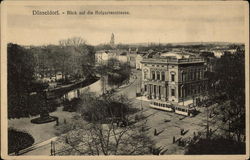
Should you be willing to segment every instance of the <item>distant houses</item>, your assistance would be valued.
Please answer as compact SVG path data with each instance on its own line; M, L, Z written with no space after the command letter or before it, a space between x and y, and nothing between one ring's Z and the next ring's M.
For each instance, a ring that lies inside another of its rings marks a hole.
M119 62L124 63L128 63L128 55L127 57L128 52L125 50L120 50L114 49L112 50L103 50L97 51L95 55L95 59L96 65L106 65L108 64L108 60L113 59L117 59Z
M122 63L126 63L132 68L141 69L141 60L144 58L142 57L147 55L147 52L145 52L139 53L138 51L124 50L114 49L112 50L100 50L95 53L95 59L96 65L107 65L109 60L111 59L115 59Z
M136 57L136 64L135 68L139 70L143 69L142 68L142 66L141 62L143 59L143 55L142 54L138 54Z

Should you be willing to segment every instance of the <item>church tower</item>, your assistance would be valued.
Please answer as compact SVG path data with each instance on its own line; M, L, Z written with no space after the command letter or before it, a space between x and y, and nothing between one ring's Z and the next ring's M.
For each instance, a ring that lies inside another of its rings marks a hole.
M113 48L115 47L115 44L114 33L111 34L110 46Z

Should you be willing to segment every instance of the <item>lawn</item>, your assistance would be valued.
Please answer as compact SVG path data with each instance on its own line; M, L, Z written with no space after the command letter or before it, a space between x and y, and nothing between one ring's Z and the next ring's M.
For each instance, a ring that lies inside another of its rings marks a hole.
M11 127L16 129L19 130L25 131L31 134L33 137L35 141L35 143L38 143L49 139L55 137L56 130L54 126L56 125L56 121L48 123L42 124L34 124L30 122L30 120L40 116L34 116L36 117L24 118L16 119L12 119L8 120L8 127ZM66 121L70 121L71 117L77 113L72 112L62 111L62 107L58 107L56 111L49 114L52 116L55 116L59 118L59 126L60 124L60 123L64 123L65 119Z

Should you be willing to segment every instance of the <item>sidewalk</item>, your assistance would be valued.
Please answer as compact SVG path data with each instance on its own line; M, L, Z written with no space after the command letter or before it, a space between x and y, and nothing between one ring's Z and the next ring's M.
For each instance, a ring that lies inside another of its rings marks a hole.
M152 101L147 98L148 97L143 96L139 96L141 97L136 97L137 100L142 100L143 101L150 102Z

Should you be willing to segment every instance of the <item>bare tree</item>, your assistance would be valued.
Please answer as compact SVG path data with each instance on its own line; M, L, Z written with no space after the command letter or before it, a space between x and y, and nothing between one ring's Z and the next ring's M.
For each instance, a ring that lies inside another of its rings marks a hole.
M135 120L134 114L128 116L127 114L126 118L122 118L124 116L117 117L117 112L108 107L109 110L90 110L88 111L93 112L91 121L89 122L84 121L84 117L81 115L74 117L73 121L65 126L61 126L61 129L59 129L63 135L61 138L61 141L64 147L57 152L61 155L69 155L76 154L80 155L84 154L91 155L136 155L151 154L150 148L152 148L154 144L152 140L147 136L147 128L145 119L141 118ZM101 108L105 106L102 101L98 101L98 98L93 97L89 96L90 100L88 102L89 105L95 105ZM111 103L113 99L108 99L107 104ZM123 96L123 101L121 97L120 100L125 102L125 98ZM99 121L97 117L102 118ZM122 120L119 120L120 117Z

